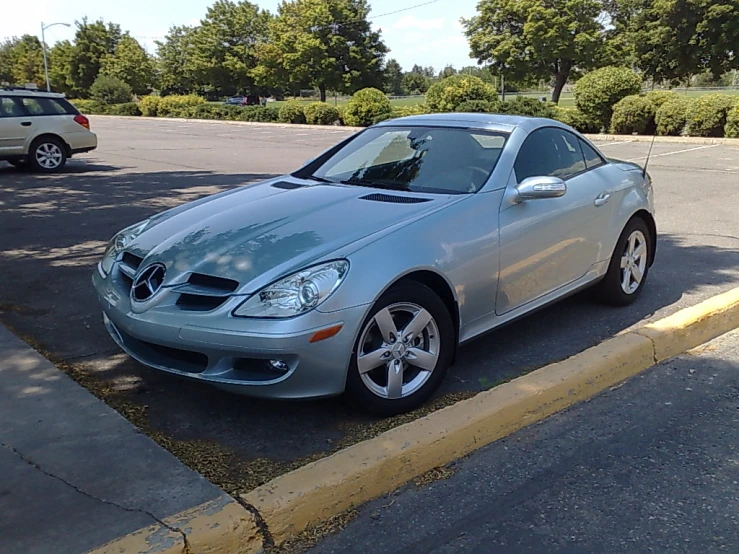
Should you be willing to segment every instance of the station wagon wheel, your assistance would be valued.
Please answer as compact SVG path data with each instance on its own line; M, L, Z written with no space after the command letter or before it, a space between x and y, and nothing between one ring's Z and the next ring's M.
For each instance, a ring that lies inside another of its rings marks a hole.
M598 284L597 291L602 301L608 304L619 306L627 305L636 300L640 294L647 279L650 267L651 245L651 235L647 225L640 217L635 217L627 224L618 241L610 262L605 278Z
M347 382L347 391L350 397L364 409L385 416L405 412L413 409L425 402L441 382L452 358L454 335L451 319L445 305L433 291L419 283L402 283L391 289L376 303L362 327L358 337Z
M41 137L32 144L29 151L29 159L30 163L35 170L43 172L54 172L59 170L64 167L67 158L65 145L60 140L53 137Z

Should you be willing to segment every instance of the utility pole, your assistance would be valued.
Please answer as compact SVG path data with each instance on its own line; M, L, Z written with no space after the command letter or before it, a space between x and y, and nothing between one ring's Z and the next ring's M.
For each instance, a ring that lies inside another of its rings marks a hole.
M46 48L45 35L45 30L53 26L58 25L62 25L66 27L70 27L70 24L61 22L45 25L41 21L41 41L43 58L45 78L47 92L50 92L50 83L48 69L48 65Z

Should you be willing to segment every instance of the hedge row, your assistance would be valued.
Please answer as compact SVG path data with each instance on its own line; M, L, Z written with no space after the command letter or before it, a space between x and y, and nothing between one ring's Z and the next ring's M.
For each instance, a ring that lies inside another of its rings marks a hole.
M246 107L209 103L200 97L192 95L159 97L146 95L138 101L107 105L91 100L78 100L73 103L84 113L99 114L203 119L329 125L367 126L392 118L429 113L450 112L499 113L556 119L582 132L595 133L605 130L618 134L634 134L685 135L707 137L739 137L739 97L720 94L710 94L691 100L670 91L655 91L644 94L639 92L641 81L630 69L608 67L591 72L579 80L575 87L576 108L567 108L526 96L517 96L503 103L492 88L476 77L465 75L451 77L433 85L428 91L424 105L393 107L385 94L379 90L371 88L358 91L345 106L338 108L322 102L305 103L296 101L284 103L280 108L256 106Z

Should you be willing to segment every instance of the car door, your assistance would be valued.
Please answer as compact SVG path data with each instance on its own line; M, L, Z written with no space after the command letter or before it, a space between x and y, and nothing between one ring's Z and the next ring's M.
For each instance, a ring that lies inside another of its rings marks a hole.
M8 96L4 96L0 98L0 156L5 157L14 156L23 154L24 144L31 131L30 121L21 103L17 97Z
M514 167L514 180L508 187L514 187L530 177L551 176L563 179L567 187L566 193L558 198L526 200L516 203L503 203L499 214L500 236L500 266L499 283L496 301L496 312L501 315L538 299L584 276L601 255L601 245L611 216L607 182L598 171L598 166L606 162L571 132L555 127L546 127L532 132L521 146ZM589 169L583 150L586 146L598 159L591 159Z

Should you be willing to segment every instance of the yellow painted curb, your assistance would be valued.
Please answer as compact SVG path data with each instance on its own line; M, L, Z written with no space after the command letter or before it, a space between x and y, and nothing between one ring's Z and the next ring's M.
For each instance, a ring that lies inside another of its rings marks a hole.
M391 491L433 468L457 459L481 447L576 403L586 399L654 365L658 361L685 351L739 326L739 287L634 332L623 333L564 361L552 364L458 403L343 450L284 475L242 496L242 500L257 509L277 545L308 527Z
M733 329L739 327L739 288L737 288L711 298L695 306L684 309L670 316L633 331L652 340L654 346L656 361L661 361L675 356L685 351L693 348Z
M88 554L254 554L263 551L263 540L254 515L231 498L225 496L220 499L208 502L164 520L165 526L154 524L106 544L89 552ZM188 537L186 545L183 533Z

